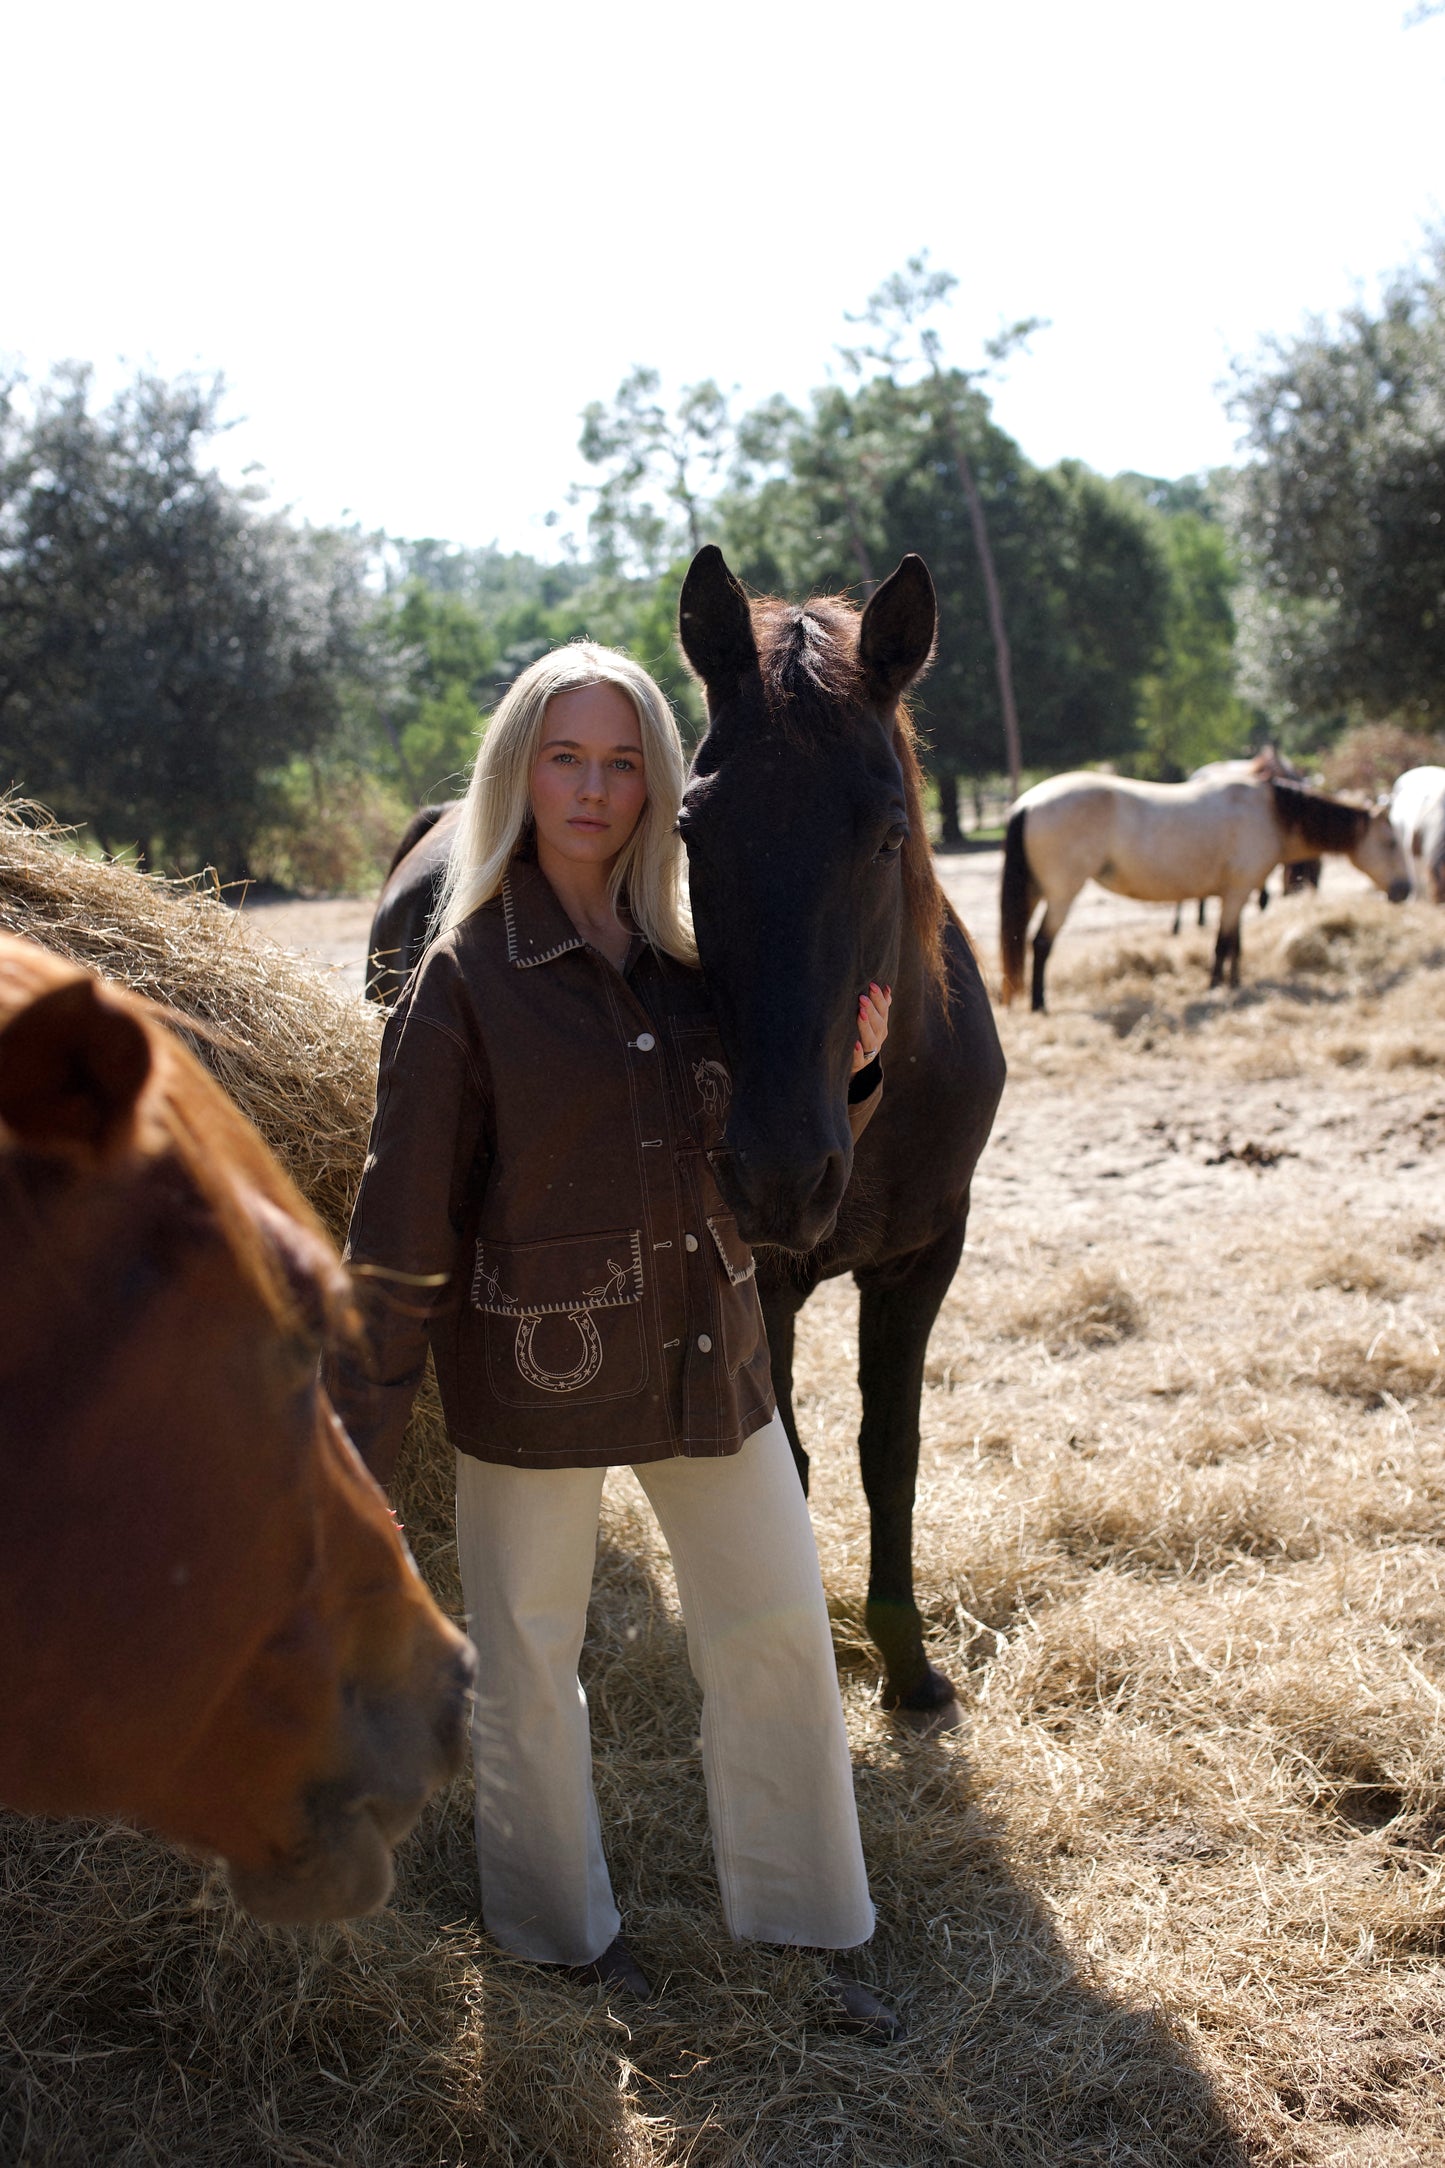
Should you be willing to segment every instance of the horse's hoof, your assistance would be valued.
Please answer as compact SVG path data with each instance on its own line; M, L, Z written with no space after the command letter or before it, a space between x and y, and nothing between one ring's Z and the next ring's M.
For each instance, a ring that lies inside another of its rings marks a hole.
M924 1738L963 1729L965 1724L964 1710L956 1697L952 1697L930 1708L911 1708L900 1705L889 1711L894 1722L915 1737Z

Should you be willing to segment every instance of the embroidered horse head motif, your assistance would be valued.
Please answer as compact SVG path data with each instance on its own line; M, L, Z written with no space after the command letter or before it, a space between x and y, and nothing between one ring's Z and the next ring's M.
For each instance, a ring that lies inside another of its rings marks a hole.
M701 1059L694 1064L694 1076L705 1114L721 1128L725 1123L732 1096L732 1081L729 1071L723 1063L714 1059Z

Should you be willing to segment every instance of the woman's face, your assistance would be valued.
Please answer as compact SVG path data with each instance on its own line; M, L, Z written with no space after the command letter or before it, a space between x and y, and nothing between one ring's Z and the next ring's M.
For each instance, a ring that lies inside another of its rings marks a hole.
M646 803L647 790L640 725L632 701L618 686L602 683L555 694L547 706L530 780L530 799L536 826L539 860L545 871L548 855L575 864L608 867L630 840Z

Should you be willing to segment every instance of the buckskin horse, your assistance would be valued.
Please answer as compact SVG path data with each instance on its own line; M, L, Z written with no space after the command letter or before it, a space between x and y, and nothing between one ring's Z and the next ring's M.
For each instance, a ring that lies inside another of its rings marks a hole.
M910 554L861 613L837 597L797 605L747 598L715 547L695 557L681 593L679 641L706 694L709 719L681 813L698 941L731 1071L726 1157L717 1170L744 1232L758 1248L757 1276L779 1405L805 1488L809 1469L791 1401L796 1315L822 1279L853 1272L860 1290L861 1469L872 1534L866 1624L884 1660L883 1702L906 1722L933 1728L958 1720L953 1685L927 1662L913 1586L912 1530L924 1361L929 1334L962 1252L973 1173L1003 1088L1004 1063L986 991L969 940L938 886L925 825L914 733L901 697L932 655L937 606L926 566ZM424 807L385 887L370 941L379 985L399 983L423 948L457 814ZM858 991L873 979L894 987L883 1102L853 1154L845 1110Z
M1090 877L1113 892L1141 900L1170 902L1218 894L1222 908L1210 984L1240 983L1240 913L1272 869L1330 853L1344 854L1395 902L1409 893L1408 870L1387 816L1264 773L1200 775L1178 785L1144 782L1102 773L1072 772L1049 778L1020 795L1006 828L1001 890L1001 944L1004 1001L1009 1002L1022 983L1028 925L1041 898L1045 907L1033 944L1032 1008L1043 1011L1047 958L1076 896Z
M333 1245L258 1136L147 1004L29 943L0 935L0 1451L5 1530L0 1560L0 1802L27 1813L118 1817L225 1860L235 1894L260 1919L297 1921L373 1911L391 1891L391 1853L434 1788L460 1765L473 1654L426 1594L382 1497L347 1441L317 1382L318 1350L351 1327L350 1286Z

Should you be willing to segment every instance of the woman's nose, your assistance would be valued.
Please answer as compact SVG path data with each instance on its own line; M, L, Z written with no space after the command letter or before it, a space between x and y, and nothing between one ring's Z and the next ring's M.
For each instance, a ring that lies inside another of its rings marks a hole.
M603 771L600 765L586 767L579 783L579 795L590 798L605 798L605 779Z

